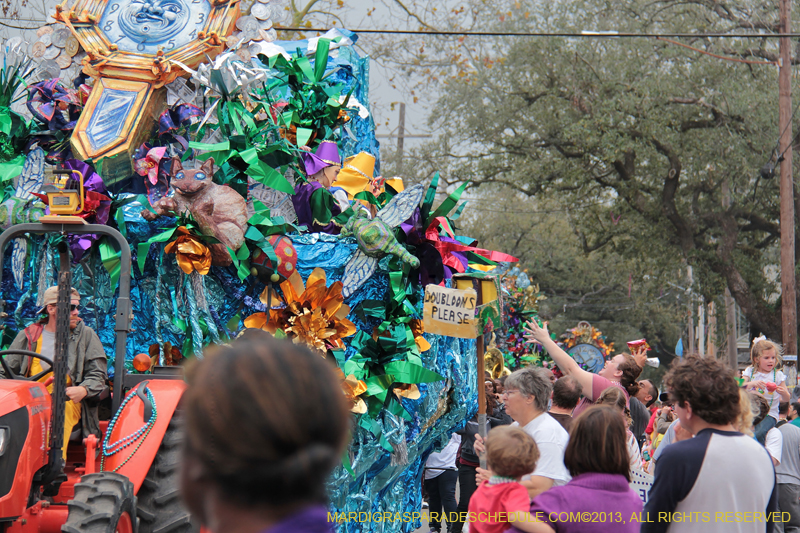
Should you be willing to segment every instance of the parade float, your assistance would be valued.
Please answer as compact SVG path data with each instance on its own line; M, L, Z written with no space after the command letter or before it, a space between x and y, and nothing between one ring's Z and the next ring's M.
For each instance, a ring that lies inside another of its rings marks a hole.
M126 370L144 372L201 357L210 345L228 342L247 328L258 328L310 347L339 367L343 393L351 400L354 438L329 483L332 513L400 514L421 509L420 480L425 459L478 409L477 371L483 333L501 327L502 291L487 271L514 257L481 248L457 230L464 188L440 191L438 176L416 186L380 176L379 150L369 103L369 59L354 51L357 35L342 29L301 41L278 41L269 16L272 5L259 1L242 17L237 0L208 0L143 3L111 0L82 0L58 5L53 24L41 27L33 44L14 37L3 44L3 68L0 74L0 181L5 189L0 214L1 227L36 221L58 206L45 189L76 186L51 177L66 172L81 176L79 216L87 223L112 226L126 238L133 256L131 295L133 323L127 346ZM113 354L115 299L120 271L120 249L103 237L92 234L18 238L4 257L2 346L6 346L17 332L36 319L44 290L55 283L58 244L65 239L70 249L74 284L82 294L82 317ZM340 531L412 531L417 520L371 521L340 521ZM471 334L448 335L448 328L427 331L435 314L448 321L467 308ZM478 290L473 302L425 290Z
M493 354L495 349L502 357L506 371L512 371L528 366L540 366L550 368L559 377L561 372L540 344L526 341L525 324L531 320L542 321L539 317L539 303L547 299L540 289L539 285L532 282L526 270L518 265L495 269L503 291L503 327L497 331L497 341L486 351ZM607 358L613 354L614 343L608 341L604 333L586 321L580 321L573 327L559 335L551 331L551 337L569 353L583 369L597 374L603 367ZM628 350L636 350L642 347L649 349L646 340L628 342ZM494 377L501 375L502 369L493 373Z
M546 299L540 290L538 285L531 282L526 270L516 265L499 275L504 295L504 315L503 327L498 333L497 349L502 353L506 369L513 371L528 366L549 366L552 361L540 344L526 342L524 326L530 320L539 318L539 302Z

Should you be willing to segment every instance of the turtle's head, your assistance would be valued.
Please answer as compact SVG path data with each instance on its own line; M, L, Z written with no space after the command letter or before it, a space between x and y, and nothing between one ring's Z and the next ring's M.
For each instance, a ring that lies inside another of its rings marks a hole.
M366 220L368 221L366 210L362 209L357 209L354 214L354 215L350 217L342 228L340 235L345 236L349 236L354 235L360 221Z

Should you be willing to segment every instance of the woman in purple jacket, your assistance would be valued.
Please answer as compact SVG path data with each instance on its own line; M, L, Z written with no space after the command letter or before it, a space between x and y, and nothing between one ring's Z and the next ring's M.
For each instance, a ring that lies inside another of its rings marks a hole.
M572 477L571 481L565 485L552 488L536 497L531 504L531 514L539 523L535 531L565 533L639 533L643 502L630 487L630 474L625 425L618 411L606 406L594 406L582 413L573 423L570 439L565 451L564 462Z

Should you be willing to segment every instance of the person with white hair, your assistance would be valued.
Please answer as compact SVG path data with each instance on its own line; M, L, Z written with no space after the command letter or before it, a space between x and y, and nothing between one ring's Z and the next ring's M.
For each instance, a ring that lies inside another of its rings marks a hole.
M527 367L511 374L506 380L503 396L507 413L515 422L511 425L518 426L533 438L540 452L540 456L535 469L529 476L524 476L521 482L528 491L531 498L556 486L565 485L571 478L564 464L564 453L570 436L559 422L548 414L548 403L553 388L546 369ZM475 451L482 454L485 449L481 438L476 435ZM478 468L478 483L489 478L489 471Z

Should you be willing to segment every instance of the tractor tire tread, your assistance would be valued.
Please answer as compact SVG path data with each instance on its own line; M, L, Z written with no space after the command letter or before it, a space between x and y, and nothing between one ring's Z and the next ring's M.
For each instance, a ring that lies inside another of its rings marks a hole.
M154 498L154 502L158 505L164 506L168 504L174 500L180 498L180 492L177 487L170 491L162 492L158 497Z
M115 533L121 516L125 513L129 515L134 532L136 528L135 519L136 500L133 483L126 477L119 474L107 472L84 475L74 487L74 497L67 502L68 514L67 520L61 527L62 533Z
M160 527L158 529L154 529L153 533L168 533L187 526L191 528L191 516L177 516L173 518L170 522L164 524Z
M198 533L199 529L193 522L190 514L181 501L179 491L179 472L181 457L181 448L183 440L183 420L176 410L164 435L155 458L138 493L137 517L139 518L139 533Z

